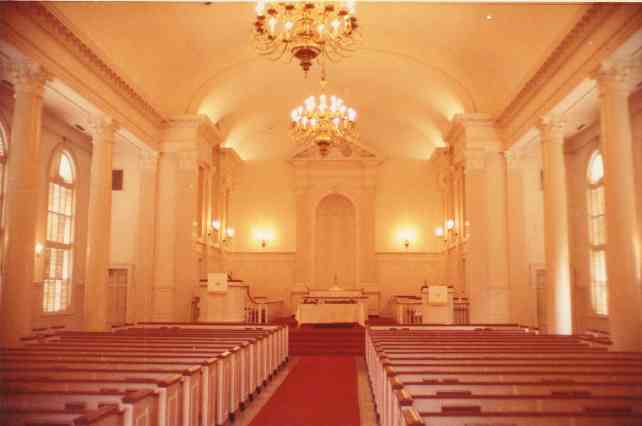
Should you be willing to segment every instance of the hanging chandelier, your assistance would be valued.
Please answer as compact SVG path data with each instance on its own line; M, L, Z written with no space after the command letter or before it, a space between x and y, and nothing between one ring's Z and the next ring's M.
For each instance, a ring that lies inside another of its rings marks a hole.
M256 50L261 54L275 60L285 57L289 60L296 58L306 74L314 61L323 57L335 62L353 52L359 39L357 19L355 15L355 1L326 1L310 2L306 1L282 2L258 0L256 8L257 17L253 32Z
M332 146L346 146L358 140L358 134L356 124L357 113L355 109L348 107L338 96L322 94L318 97L312 96L308 97L301 106L293 109L290 114L291 124L290 129L291 137L299 144L315 143L319 148L319 152L323 157L327 156ZM325 80L322 80L322 87L325 87Z

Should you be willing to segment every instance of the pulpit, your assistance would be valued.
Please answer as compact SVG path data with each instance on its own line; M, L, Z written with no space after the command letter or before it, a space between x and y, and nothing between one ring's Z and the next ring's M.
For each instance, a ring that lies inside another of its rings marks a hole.
M229 280L226 273L214 273L208 275L207 286L201 286L201 313L200 317L202 321L213 322L245 322L247 301L249 285L240 280Z
M452 287L444 286L428 286L422 290L422 304L423 308L422 317L423 324L454 324L454 291Z

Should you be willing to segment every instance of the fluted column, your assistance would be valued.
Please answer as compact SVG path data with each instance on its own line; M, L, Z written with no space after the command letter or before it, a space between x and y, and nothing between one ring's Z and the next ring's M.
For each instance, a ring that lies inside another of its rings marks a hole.
M629 68L625 66L604 67L597 75L597 79L600 96L600 121L605 170L605 195L607 248L607 264L610 330L615 350L625 350L638 351L642 348L640 282L640 248L636 212L631 124L628 100L630 91Z
M98 118L91 123L91 129L93 137L93 146L91 166L90 195L88 213L87 259L85 293L85 320L86 328L91 331L98 331L107 329L107 292L108 270L110 262L110 244L112 185L112 149L115 133L117 127L114 121L109 118Z
M38 206L34 202L39 199L39 153L41 140L42 98L46 76L43 70L30 64L13 64L9 74L14 86L15 102L11 130L11 139L8 160L8 183L6 187L6 252L5 261L6 269L2 291L2 319L0 325L2 345L15 345L21 337L31 333L31 291L33 287Z
M547 332L558 334L572 334L572 307L570 273L568 217L566 175L564 157L564 122L558 118L546 118L541 121L539 126L542 151L544 182L544 209L546 273L546 322Z

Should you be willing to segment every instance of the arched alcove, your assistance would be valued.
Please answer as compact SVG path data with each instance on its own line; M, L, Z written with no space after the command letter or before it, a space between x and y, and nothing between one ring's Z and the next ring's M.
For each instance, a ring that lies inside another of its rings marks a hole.
M335 193L324 197L319 203L316 210L315 243L315 286L319 288L328 288L335 284L335 277L339 286L346 288L352 288L356 286L356 273L357 269L356 242L357 237L356 226L356 210L354 205L347 197Z

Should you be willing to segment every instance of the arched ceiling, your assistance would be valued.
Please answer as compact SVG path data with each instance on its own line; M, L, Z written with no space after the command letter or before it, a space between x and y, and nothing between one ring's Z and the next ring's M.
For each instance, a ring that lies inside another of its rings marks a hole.
M443 144L443 135L452 116L460 112L484 112L495 116L502 111L560 41L578 21L587 6L582 4L461 4L358 2L357 11L363 36L362 46L353 56L327 67L328 81L327 92L336 93L357 110L362 141L387 156L406 158L427 158L435 147ZM295 148L287 135L289 111L309 95L319 93L319 74L315 69L306 80L297 63L277 63L256 55L251 44L250 28L254 17L254 3L137 3L69 2L55 4L52 8L84 39L98 51L159 110L167 116L195 113L205 113L223 129L226 146L234 147L244 159L284 158Z

